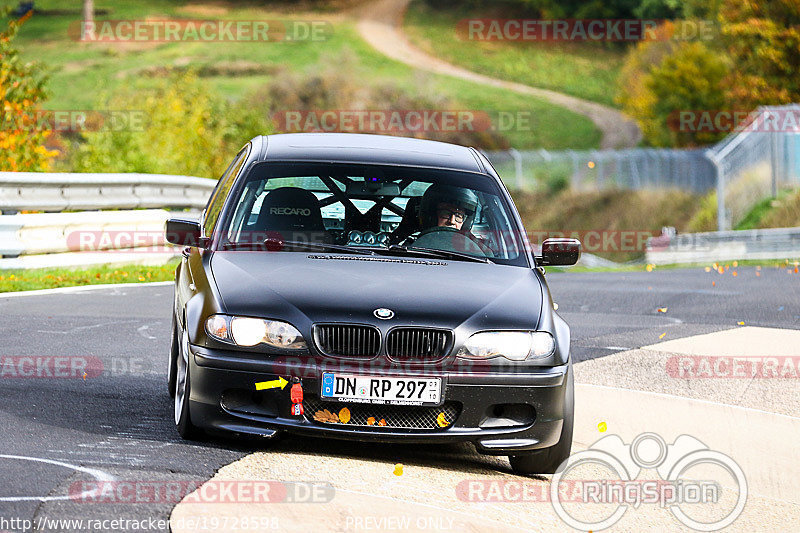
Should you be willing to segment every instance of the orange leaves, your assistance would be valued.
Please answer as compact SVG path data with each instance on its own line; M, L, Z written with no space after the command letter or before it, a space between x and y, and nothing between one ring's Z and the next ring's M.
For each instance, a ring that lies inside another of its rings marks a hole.
M34 63L26 63L20 59L18 50L14 48L12 42L19 26L34 13L30 11L20 19L10 21L7 29L0 34L0 122L0 171L48 171L50 166L50 160L55 154L44 146L47 134L31 126L40 104L46 99L46 95L41 68Z

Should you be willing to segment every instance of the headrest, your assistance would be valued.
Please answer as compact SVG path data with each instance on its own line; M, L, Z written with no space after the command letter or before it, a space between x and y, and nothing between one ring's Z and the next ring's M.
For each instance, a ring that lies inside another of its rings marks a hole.
M269 231L324 231L324 227L319 202L315 195L311 192L300 188L292 187L283 187L270 191L263 200L257 223L258 229Z

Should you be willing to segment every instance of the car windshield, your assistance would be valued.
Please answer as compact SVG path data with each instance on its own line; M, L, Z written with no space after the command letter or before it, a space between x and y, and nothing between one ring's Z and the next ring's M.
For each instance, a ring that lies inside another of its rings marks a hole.
M228 200L235 206L222 229L221 246L226 249L262 249L278 251L322 251L426 256L457 260L473 260L510 265L528 266L510 205L493 179L477 173L390 166L294 163L264 163L254 166Z

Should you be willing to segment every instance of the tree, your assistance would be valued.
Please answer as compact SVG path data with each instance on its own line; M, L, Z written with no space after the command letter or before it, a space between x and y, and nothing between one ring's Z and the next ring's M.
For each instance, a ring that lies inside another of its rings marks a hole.
M641 42L629 52L620 76L620 93L617 99L625 112L637 121L647 142L655 146L689 146L711 143L726 133L688 128L681 129L680 124L675 118L680 112L715 111L727 109L724 81L728 68L728 62L725 57L701 42L691 42L670 40L665 37L673 34L672 23L668 22L656 29L660 39Z
M57 153L48 150L44 144L50 132L37 128L38 107L46 98L46 77L37 63L23 63L12 43L20 26L34 13L30 11L18 20L10 20L7 29L0 34L0 171L45 171L49 169L50 158Z
M800 3L795 0L763 0L756 2L749 0L725 0L720 10L721 38L735 66L726 80L728 98L736 108L751 110L760 105L783 104L800 101Z

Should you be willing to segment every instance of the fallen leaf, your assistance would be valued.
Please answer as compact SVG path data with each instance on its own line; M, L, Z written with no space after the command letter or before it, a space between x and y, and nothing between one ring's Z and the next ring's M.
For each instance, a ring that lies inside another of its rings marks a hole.
M732 275L735 277L739 275L738 274L737 271L732 271Z
M715 281L712 281L712 286L715 286Z
M445 427L449 425L449 423L444 412L440 412L438 415L436 420L439 427Z
M743 321L739 321L737 324L741 326L745 325L745 322Z
M757 277L760 277L761 273L757 271L756 274Z
M659 337L659 339L663 339L666 335L666 331L665 333L662 333Z
M351 414L348 408L345 407L340 410L338 416L338 420L345 424L349 422L351 418Z
M599 432L604 432L607 430L607 426L606 422L603 421L599 423L597 427Z
M709 266L705 267L705 272L709 272L711 271L711 267L707 267Z
M382 418L378 423L379 426L386 426L387 424L385 420L385 419Z
M374 425L376 421L374 417L368 417L367 422L368 425Z
M328 423L339 423L339 417L335 414L331 412L326 409L315 412L313 419L318 421Z
M738 267L738 261L735 261L732 263L733 267Z
M662 307L657 309L657 312L662 313L666 313L668 309L667 307Z

